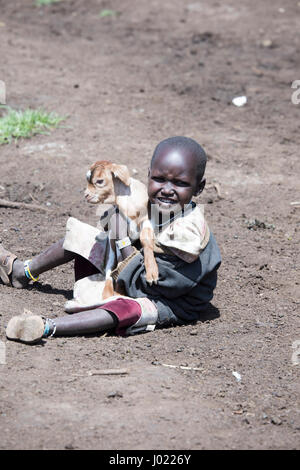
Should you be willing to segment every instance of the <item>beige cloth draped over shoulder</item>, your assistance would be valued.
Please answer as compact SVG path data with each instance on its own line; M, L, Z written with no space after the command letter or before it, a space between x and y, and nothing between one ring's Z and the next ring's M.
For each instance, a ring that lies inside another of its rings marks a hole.
M191 207L191 209L186 211L183 217L177 217L174 221L169 224L160 232L156 234L155 245L156 246L155 251L159 253L165 252L167 254L171 254L175 255L189 263L195 261L206 246L209 240L210 235L210 231L201 208L198 206Z

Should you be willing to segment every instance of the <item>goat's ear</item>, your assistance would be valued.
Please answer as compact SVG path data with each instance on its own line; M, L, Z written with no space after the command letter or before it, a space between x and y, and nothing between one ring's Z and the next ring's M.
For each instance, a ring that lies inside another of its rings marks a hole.
M88 170L86 174L86 178L89 184L90 182L91 184L91 178L92 174L91 170Z
M119 179L127 186L131 185L130 184L130 173L126 165L112 164L111 166L111 170L114 176Z

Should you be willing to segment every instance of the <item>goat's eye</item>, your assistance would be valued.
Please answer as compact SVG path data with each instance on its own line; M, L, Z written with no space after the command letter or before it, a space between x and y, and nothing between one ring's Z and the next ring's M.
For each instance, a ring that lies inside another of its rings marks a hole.
M103 184L104 180L102 179L98 179L97 181L96 179L96 184L101 185Z

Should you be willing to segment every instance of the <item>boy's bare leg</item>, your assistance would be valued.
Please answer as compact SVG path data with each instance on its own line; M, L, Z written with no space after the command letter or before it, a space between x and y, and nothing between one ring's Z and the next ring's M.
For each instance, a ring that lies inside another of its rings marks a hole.
M114 315L103 309L92 309L94 310L85 311L74 314L71 316L66 316L53 320L49 318L45 319L38 315L34 315L29 312L24 312L23 314L12 317L9 321L6 328L6 335L8 339L24 342L30 344L34 344L38 342L43 338L51 336L72 336L96 333L104 331L110 330L117 326L118 321Z
M33 277L37 277L44 272L71 261L75 258L75 253L68 251L63 248L64 238L62 238L31 260L29 265L30 271ZM29 280L26 276L24 270L24 263L16 258L13 267L11 277L12 285L17 288L22 288L28 286ZM111 216L111 228L115 239L120 239L126 237L128 228L127 223L123 216L118 213ZM122 257L123 259L129 255L133 250L130 245L122 250Z
M63 248L64 239L62 239L52 245L41 253L33 258L30 262L30 271L33 276L36 277L42 273L56 267L66 263L74 259L75 254ZM14 287L20 287L18 288L26 287L29 281L29 279L25 276L24 267L24 263L18 259L13 263L12 278L12 283Z
M41 253L33 258L30 263L30 271L34 277L39 275L44 272L66 263L69 262L75 258L75 253L68 251L63 248L64 239L62 238L57 242L52 245Z
M81 312L70 315L57 318L55 320L56 327L55 336L69 336L95 333L112 329L117 326L117 320L115 316L107 311L99 308L95 309Z

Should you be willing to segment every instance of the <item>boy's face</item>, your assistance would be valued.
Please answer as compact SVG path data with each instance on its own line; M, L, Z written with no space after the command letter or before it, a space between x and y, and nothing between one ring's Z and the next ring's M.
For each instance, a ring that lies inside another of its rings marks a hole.
M197 172L197 159L192 153L179 149L169 148L165 148L156 156L149 171L148 178L148 194L150 203L156 205L160 212L175 212L183 209L186 204L190 203L192 197L200 192L204 186L199 179Z

